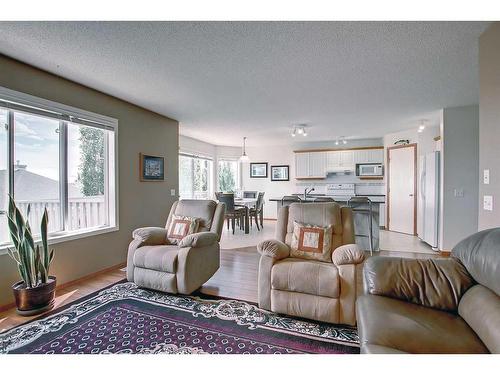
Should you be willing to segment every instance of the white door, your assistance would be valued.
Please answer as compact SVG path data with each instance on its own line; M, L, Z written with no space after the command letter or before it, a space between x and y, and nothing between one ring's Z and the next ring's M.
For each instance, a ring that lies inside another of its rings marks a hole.
M416 147L412 146L408 146L389 149L389 230L414 235L415 233L415 202L416 197L415 186L415 167Z

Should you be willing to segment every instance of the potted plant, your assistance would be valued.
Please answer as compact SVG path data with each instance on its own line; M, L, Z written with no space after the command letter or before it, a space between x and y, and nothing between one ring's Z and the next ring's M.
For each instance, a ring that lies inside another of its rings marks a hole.
M17 267L22 280L16 283L12 286L17 308L17 312L21 315L26 316L35 315L50 310L54 304L56 281L56 277L49 275L49 268L54 256L54 250L49 250L47 240L48 214L45 207L41 222L41 245L35 245L29 223L27 219L25 220L22 214L16 205L12 197L9 197L8 222L11 239L14 247L8 249L8 253L13 260L17 263ZM28 205L26 217L29 217L30 209L30 205Z

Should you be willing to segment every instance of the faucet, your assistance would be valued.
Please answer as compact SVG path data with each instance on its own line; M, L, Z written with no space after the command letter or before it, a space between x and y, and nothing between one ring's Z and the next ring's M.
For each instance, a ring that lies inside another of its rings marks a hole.
M308 188L306 187L304 191L304 199L305 201L307 199L307 195L316 190L314 189L316 188L310 188L308 192Z

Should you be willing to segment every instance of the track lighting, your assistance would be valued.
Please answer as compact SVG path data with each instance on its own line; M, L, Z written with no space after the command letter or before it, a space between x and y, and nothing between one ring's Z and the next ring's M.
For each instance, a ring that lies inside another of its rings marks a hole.
M304 136L304 137L308 135L307 131L306 129L307 125L295 125L293 128L291 135L293 137L294 137L298 134Z

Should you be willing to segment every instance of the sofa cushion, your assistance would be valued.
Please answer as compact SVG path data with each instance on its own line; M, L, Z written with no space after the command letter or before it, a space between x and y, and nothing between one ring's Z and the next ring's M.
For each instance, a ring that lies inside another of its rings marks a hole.
M199 219L199 226L198 231L210 231L211 229L215 211L217 206L216 202L212 200L180 200L174 204L174 214L179 216L183 216L194 217Z
M343 244L348 242L344 242L343 231L343 225L340 206L336 203L293 203L288 207L287 228L287 232L285 236L285 243L290 246L292 240L294 228L294 222L305 223L312 226L325 227L332 226L333 229L332 244L331 248L334 249Z
M290 257L322 261L325 262L331 262L332 246L331 242L332 236L332 226L323 227L315 226L294 222L294 227L290 249L291 247Z
M197 218L186 216L172 215L172 217L168 228L167 238L170 244L179 244L183 238L198 231L199 223L199 219Z
M484 285L498 295L500 295L500 228L494 228L476 233L463 240L454 247L452 251L452 256L458 258L464 265L477 283Z
M463 318L479 337L491 353L500 354L500 297L490 290L482 285L475 285L465 293L460 302L458 310L459 315Z
M364 263L364 286L367 293L400 299L424 306L443 310L456 312L461 296L475 283L465 268L456 258L430 259L411 259L395 257L371 257Z
M299 258L286 258L283 260L279 261L272 267L271 274L271 285L272 289L302 293L333 298L338 298L340 293L338 269L331 263L327 263L316 261L297 259Z
M478 337L462 318L454 314L387 297L371 295L363 295L358 298L356 309L359 335L362 348L366 345L376 345L410 353L489 353L487 349Z
M165 245L163 246L146 246L140 247L135 251L133 259L134 266L147 269L171 273L175 273L177 268L177 256L179 249L177 245Z

